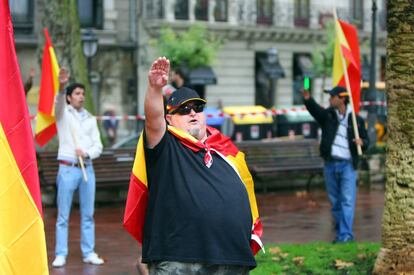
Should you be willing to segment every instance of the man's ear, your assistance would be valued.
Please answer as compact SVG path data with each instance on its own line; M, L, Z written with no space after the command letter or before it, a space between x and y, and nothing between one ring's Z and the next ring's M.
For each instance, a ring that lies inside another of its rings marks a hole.
M166 120L169 125L171 125L171 116L173 115L169 114L166 114L165 117Z

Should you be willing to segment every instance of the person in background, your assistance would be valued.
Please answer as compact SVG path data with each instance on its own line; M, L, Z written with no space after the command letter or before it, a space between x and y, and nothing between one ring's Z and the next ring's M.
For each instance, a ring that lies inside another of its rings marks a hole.
M118 121L115 117L115 112L113 108L110 108L103 113L104 116L108 116L111 118L103 120L103 126L110 145L112 145L115 143L117 136Z
M332 89L324 92L330 93L330 107L325 109L315 102L307 90L303 90L304 101L306 108L319 124L322 130L322 137L320 145L320 153L325 162L324 169L324 175L326 188L332 208L331 209L335 224L336 236L333 243L342 243L354 240L353 227L357 188L357 175L356 171L359 159L357 151L357 145L361 146L363 151L369 147L369 142L364 122L362 118L358 116L356 118L360 138L355 138L354 133L354 127L352 121L352 108L348 105L349 101L349 94L346 88L337 86Z
M36 73L34 68L30 68L29 75L29 76L26 81L25 80L24 87L25 94L27 97L28 92L29 92L33 85L33 80Z
M170 82L172 86L176 89L180 88L184 86L188 86L186 82L186 77L185 73L183 69L179 67L177 67L171 71Z
M94 213L95 191L95 174L92 160L100 156L103 148L101 141L96 119L83 107L85 99L85 88L82 84L76 83L71 84L65 89L69 79L69 75L66 69L62 68L59 73L59 91L56 96L55 107L55 114L57 125L59 143L58 156L59 166L57 178L57 210L56 233L55 259L52 264L53 267L63 267L66 263L68 252L68 228L73 195L77 189L79 193L79 202L81 225L80 246L83 257L83 262L96 265L100 265L104 263L103 259L99 257L95 252L95 232ZM83 173L83 169L80 165L83 160L86 176Z

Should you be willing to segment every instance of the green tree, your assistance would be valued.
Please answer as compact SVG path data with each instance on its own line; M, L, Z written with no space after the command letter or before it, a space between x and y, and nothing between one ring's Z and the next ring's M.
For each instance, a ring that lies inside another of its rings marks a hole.
M222 44L222 39L219 37L209 32L205 26L198 24L193 24L187 31L181 32L175 31L168 27L161 28L160 37L154 43L158 49L160 55L165 56L169 59L173 68L182 65L186 66L192 69L204 65L211 65L216 57L217 52Z
M91 113L95 112L92 99L92 92L89 80L86 59L83 54L80 27L80 22L77 10L77 1L75 0L49 1L45 0L40 0L36 2L38 5L42 28L48 28L55 50L60 67L66 67L70 72L71 76L71 80L85 84L86 92L86 99L85 106ZM43 42L42 45L39 49L43 49ZM42 34L42 42L44 38Z
M413 167L414 161L414 80L413 76L414 52L414 0L394 0L386 2L388 14L387 23L388 32L387 49L386 82L388 106L388 119L387 123L389 132L387 143L386 183L385 202L382 225L382 244L374 268L374 274L414 274L414 268L414 175Z
M312 55L313 67L313 71L316 77L322 77L322 87L325 88L326 77L331 74L333 65L333 58L335 42L335 24L334 20L330 20L326 22L325 29L325 35L324 44L319 44L315 46Z

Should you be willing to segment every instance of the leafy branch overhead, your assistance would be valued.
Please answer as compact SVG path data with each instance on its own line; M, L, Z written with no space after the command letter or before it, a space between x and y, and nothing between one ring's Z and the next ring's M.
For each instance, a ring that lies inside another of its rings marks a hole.
M319 44L314 46L314 50L312 53L312 58L314 66L313 69L317 77L325 76L330 75L332 71L333 61L333 57L335 42L335 22L332 20L326 22L325 29L325 44L323 45Z
M165 27L160 30L160 38L154 42L161 56L166 56L170 61L173 67L184 65L190 68L194 68L205 65L211 65L215 59L218 51L222 43L222 39L207 30L205 26L198 24L193 24L187 31L179 32L175 31L168 27Z

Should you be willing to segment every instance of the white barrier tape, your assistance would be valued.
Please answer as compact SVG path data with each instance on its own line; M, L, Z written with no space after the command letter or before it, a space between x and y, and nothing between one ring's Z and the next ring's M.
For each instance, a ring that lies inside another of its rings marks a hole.
M214 114L206 114L206 118L216 118L235 117L242 118L246 116L265 115L266 117L270 116L288 114L288 113L306 111L306 107L301 107L294 108L274 109L268 110L261 112L246 112L234 114L229 114L221 112ZM96 116L96 119L100 121L111 120L131 120L136 121L145 120L145 116L141 115L119 115L115 116ZM360 103L360 106L387 106L386 102L382 101L378 101L370 102L366 101ZM29 116L32 120L36 120L36 116L34 115Z
M360 106L387 106L387 103L384 101L363 101L365 102L360 102Z

